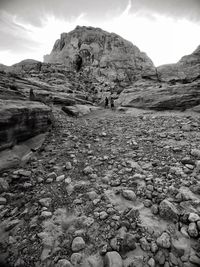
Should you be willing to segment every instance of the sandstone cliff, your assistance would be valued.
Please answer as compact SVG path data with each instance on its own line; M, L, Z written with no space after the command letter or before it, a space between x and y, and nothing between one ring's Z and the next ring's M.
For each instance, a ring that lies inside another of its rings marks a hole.
M132 107L147 108L159 110L167 110L178 109L183 110L200 105L200 45L192 54L182 57L180 61L175 64L171 64L163 65L157 68L157 75L158 79L153 81L151 80L141 80L134 83L129 87L124 89L117 101L119 105ZM199 111L198 107L195 111Z
M50 55L46 55L44 58L44 62L55 63L62 63L72 69L76 60L77 55L80 57L82 68L86 68L96 76L105 77L112 81L117 81L124 86L131 83L135 80L148 76L155 76L156 72L153 64L149 57L130 42L113 33L109 33L98 28L77 26L72 32L61 34L61 38L55 42L53 49Z
M179 61L175 64L169 64L160 66L157 68L158 78L162 81L172 81L177 82L175 81L184 82L191 82L195 80L200 78L200 46L197 47L197 48L192 54L182 57L180 61Z
M7 148L14 145L18 142L24 141L41 133L46 132L51 123L51 109L43 104L36 102L25 101L15 100L0 100L0 150Z

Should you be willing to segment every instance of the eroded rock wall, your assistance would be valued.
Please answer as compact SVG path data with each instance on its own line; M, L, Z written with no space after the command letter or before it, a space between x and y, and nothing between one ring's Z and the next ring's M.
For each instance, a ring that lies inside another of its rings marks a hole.
M0 150L8 148L14 145L19 142L24 141L30 138L39 134L47 131L51 123L51 109L47 106L41 103L35 102L15 100L0 100Z
M61 34L61 38L55 42L52 52L44 57L44 62L53 63L62 63L69 67L73 68L78 54L82 60L82 67L87 69L95 75L98 76L106 77L110 80L114 81L118 81L125 85L129 84L133 81L146 76L155 76L156 72L155 68L150 58L144 53L143 53L135 46L132 43L113 33L109 33L98 28L77 26L72 32Z

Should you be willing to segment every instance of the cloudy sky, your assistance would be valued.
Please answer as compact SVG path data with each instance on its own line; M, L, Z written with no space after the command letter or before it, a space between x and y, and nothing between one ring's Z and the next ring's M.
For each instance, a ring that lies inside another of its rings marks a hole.
M31 58L43 61L43 55L50 53L54 43L59 37L62 32L68 32L74 29L78 25L82 25L99 27L110 32L114 32L129 40L137 46L151 58L156 66L167 63L173 63L178 61L182 56L192 53L200 43L200 0L97 0L4 0L0 0L0 63L10 65L27 58Z

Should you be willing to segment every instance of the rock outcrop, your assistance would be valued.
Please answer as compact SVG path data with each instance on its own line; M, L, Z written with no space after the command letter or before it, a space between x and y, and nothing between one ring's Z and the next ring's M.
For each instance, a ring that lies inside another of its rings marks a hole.
M61 63L70 68L78 68L78 70L82 67L86 69L94 75L101 77L105 77L109 80L113 81L117 81L124 86L132 83L133 81L143 77L155 76L156 72L153 64L149 57L130 42L113 33L109 33L98 28L77 26L74 30L68 33L62 33L60 39L55 42L53 49L50 55L44 56L44 62L53 63Z
M184 110L196 106L200 104L200 93L199 88L200 84L198 81L191 83L184 84L178 83L175 85L171 85L167 83L160 83L153 81L140 80L128 88L123 91L120 95L117 101L116 100L117 104L126 107L133 107L149 109L162 110L174 110L172 109Z
M51 123L51 109L47 106L41 103L36 102L7 100L0 100L0 150L2 150L11 147L17 143L28 139L42 133L46 132Z
M144 108L148 108L158 110L169 110L176 109L183 110L192 108L200 105L200 45L191 55L185 56L176 64L170 64L161 66L157 68L157 80L144 79L137 81L131 86L123 90L118 99L117 102L119 105L132 107ZM199 111L198 107L197 109L192 109Z
M157 72L159 80L167 82L171 81L174 82L186 82L184 83L192 82L198 79L200 79L200 46L197 47L197 48L192 54L182 57L180 61L179 61L175 64L169 64L160 66L157 68Z

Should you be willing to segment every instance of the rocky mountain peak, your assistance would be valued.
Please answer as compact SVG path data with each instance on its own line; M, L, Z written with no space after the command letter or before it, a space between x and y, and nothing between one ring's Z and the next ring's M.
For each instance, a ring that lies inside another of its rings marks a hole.
M130 84L133 81L144 76L154 76L156 72L153 63L149 57L133 44L114 33L109 33L99 28L81 26L77 26L74 30L68 33L62 33L60 39L55 42L52 51L49 55L44 56L44 61L48 63L61 63L70 68L76 68L78 63L78 69L81 68L88 69L88 71L99 77L105 77L110 80L114 81L118 81L124 85Z

